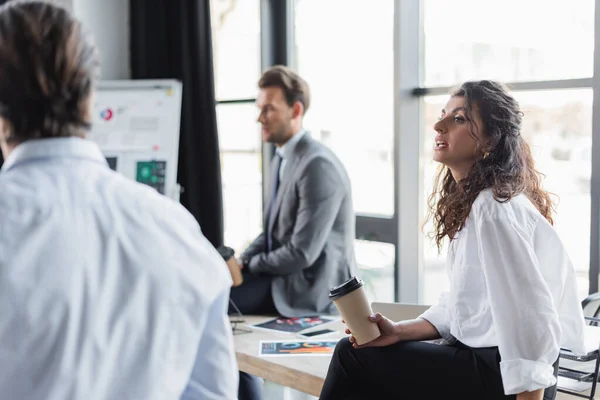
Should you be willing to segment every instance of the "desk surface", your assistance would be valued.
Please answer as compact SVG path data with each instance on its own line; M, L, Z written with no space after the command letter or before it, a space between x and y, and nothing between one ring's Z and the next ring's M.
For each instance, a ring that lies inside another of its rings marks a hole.
M234 341L237 360L240 370L265 379L318 397L326 375L330 360L329 356L303 356L259 357L259 344L261 340L284 340L307 339L295 334L257 329L249 333L240 333L234 330ZM336 330L336 333L317 337L313 339L330 339L337 340L345 336L344 331L344 325L339 321L321 325L306 331L307 332L326 328ZM238 328L246 329L249 325L263 322L276 317L273 316L244 316L246 323L237 325Z

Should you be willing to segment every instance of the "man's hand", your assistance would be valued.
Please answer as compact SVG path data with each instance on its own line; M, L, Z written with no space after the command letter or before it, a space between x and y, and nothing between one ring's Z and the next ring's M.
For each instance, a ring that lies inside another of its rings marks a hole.
M242 260L243 259L238 258L237 260L236 258L236 261L241 271L242 270L244 269L244 264Z

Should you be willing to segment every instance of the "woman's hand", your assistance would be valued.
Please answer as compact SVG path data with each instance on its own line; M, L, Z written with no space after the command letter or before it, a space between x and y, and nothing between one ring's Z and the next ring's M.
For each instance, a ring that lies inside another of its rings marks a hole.
M378 325L381 334L382 335L370 342L360 345L356 344L356 339L348 328L344 332L351 335L349 339L353 346L353 347L358 349L368 347L382 347L394 344L401 340L401 338L397 331L396 323L378 313L370 316L369 321Z
M351 335L350 340L354 348L375 347L380 347L392 345L400 341L407 341L411 340L415 341L439 339L440 335L434 326L426 320L420 318L398 322L394 322L378 313L373 315L369 319L370 321L377 324L381 333L380 337L366 344L358 345L350 330L346 329L346 333Z

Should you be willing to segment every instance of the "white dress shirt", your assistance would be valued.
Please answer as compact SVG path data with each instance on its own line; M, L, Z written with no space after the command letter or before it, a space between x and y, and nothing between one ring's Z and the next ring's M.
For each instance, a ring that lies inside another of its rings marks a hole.
M302 129L295 134L285 143L280 147L276 149L277 154L281 157L281 165L279 171L279 176L280 182L282 179L287 162L287 160L291 154L293 154L295 148L297 144L307 132L306 130Z
M111 170L94 142L78 138L58 138L28 141L16 147L3 165L0 175L0 390L2 399L36 400L169 400L186 399L237 399L237 369L227 311L231 279L224 261L202 234L194 218L181 206L147 186L134 182Z
M581 304L578 300L574 268L555 230L524 195L517 196L504 204L494 200L492 191L488 189L480 193L473 205L465 226L449 246L447 270L450 281L449 291L441 296L438 303L420 316L434 325L442 337L449 339L454 337L468 346L476 348L498 346L501 358L500 367L505 393L507 395L549 387L555 384L552 365L557 360L560 347L569 349L578 354L584 353L584 322Z

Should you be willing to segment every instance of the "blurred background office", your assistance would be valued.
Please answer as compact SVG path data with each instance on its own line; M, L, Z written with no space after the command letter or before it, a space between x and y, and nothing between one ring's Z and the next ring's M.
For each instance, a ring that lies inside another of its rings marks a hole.
M192 111L185 111L186 93L207 93L215 99L215 141L220 152L215 165L221 168L212 175L215 185L194 189L195 171L201 176L208 167L193 163L196 142L181 137L179 173L184 175L182 203L193 210L213 244L226 244L241 252L262 229L262 210L272 147L261 143L255 100L261 70L276 63L292 66L311 85L313 102L304 123L315 138L330 146L344 162L352 181L357 223L356 251L360 269L372 300L431 304L446 287L445 248L440 255L422 231L427 197L436 167L432 160L433 124L445 103L449 87L464 80L488 78L504 81L512 87L525 115L523 132L531 145L539 170L546 174L545 187L558 196L556 228L567 247L577 271L580 299L598 290L600 254L600 105L592 99L600 93L600 51L594 51L600 42L600 20L594 18L599 3L592 0L563 1L507 0L500 2L473 0L218 0L191 1L125 0L60 0L92 30L103 57L102 79L171 78L183 79L184 103L182 130ZM160 39L165 35L180 47L162 54L171 67L160 69L152 64L147 48L170 48ZM215 219L203 219L202 208L218 203ZM193 63L182 56L192 46L200 47ZM155 42L139 39L153 29L160 33ZM205 195L212 196L212 203L202 203ZM209 32L210 47L203 46ZM202 128L195 136L211 131Z

